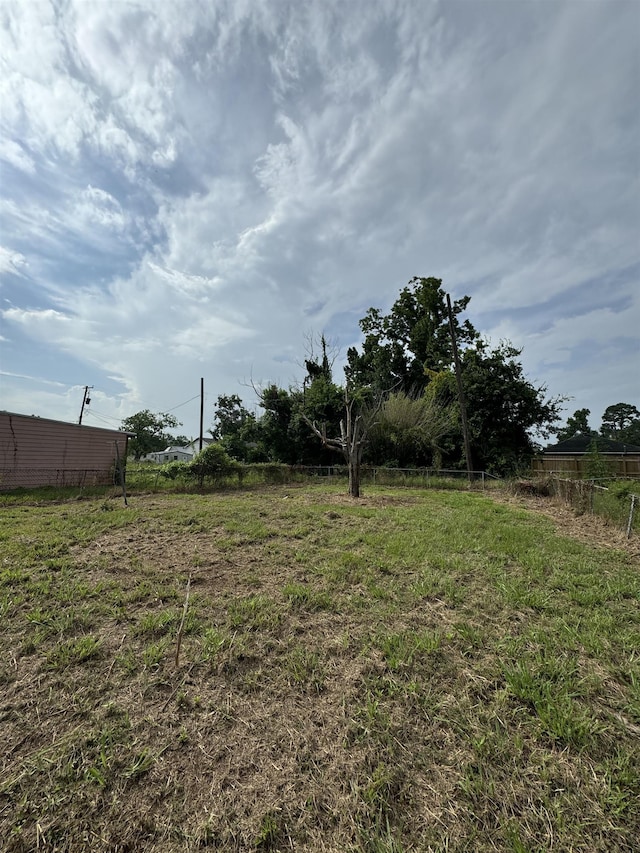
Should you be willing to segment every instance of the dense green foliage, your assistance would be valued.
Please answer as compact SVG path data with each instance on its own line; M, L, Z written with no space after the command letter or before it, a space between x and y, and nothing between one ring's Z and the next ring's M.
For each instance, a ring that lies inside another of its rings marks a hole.
M198 476L209 477L227 474L237 470L239 466L238 462L229 456L222 445L214 442L208 445L198 453L189 465L190 471Z
M503 475L525 468L539 447L535 441L557 431L558 442L578 434L599 435L589 426L590 409L577 409L562 429L556 426L565 397L548 398L546 385L529 382L519 359L522 351L506 340L492 348L464 315L471 298L467 296L452 302L450 321L446 293L439 278L414 278L402 289L387 315L371 306L359 323L364 338L360 348L348 348L344 384L335 381L324 335L319 338L320 354L308 353L302 387L283 388L273 383L258 389L261 416L247 410L238 394L218 396L210 432L221 451L237 462L321 466L337 463L336 445L345 426L347 405L353 422L366 410L370 415L360 461L379 466L464 468L461 404L456 381L451 326L457 341L473 468ZM165 431L179 424L171 415L144 410L122 421L122 428L134 434L129 447L135 459L179 441ZM603 414L601 436L640 446L640 411L633 404L619 403L608 407ZM321 439L333 439L333 448Z
M317 441L305 421L305 417L325 426L330 430L338 430L344 406L344 390L334 383L323 338L323 360L306 359L307 374L302 388L283 389L272 383L260 390L260 404L265 413L259 418L245 408L237 395L218 397L211 433L231 457L242 462L280 462L288 464L325 465L335 461L334 455Z
M121 424L122 430L133 434L129 441L129 453L138 459L149 453L158 452L164 449L174 441L173 437L165 431L169 428L174 428L180 425L179 421L172 415L165 413L154 414L150 410L146 409L123 420Z
M243 405L240 397L235 394L230 396L220 395L217 400L213 427L210 431L215 441L220 443L228 455L239 461L248 462L260 462L268 460L268 456L262 437L261 425L255 415L247 410Z
M461 414L453 366L453 349L446 297L441 280L434 278L414 278L403 288L387 316L376 308L370 308L360 323L364 338L361 349L348 349L345 387L335 383L323 335L321 358L305 360L307 374L301 388L284 389L272 384L260 390L260 404L265 412L259 419L247 411L238 396L218 398L213 435L235 459L246 461L270 460L293 464L321 465L336 460L309 427L309 421L328 437L338 438L345 415L345 401L374 400L388 399L379 409L363 452L363 461L378 465L464 467ZM534 435L546 436L559 417L561 399L547 399L545 386L529 383L518 360L521 351L507 342L490 349L469 320L461 318L471 299L466 296L452 303L452 321L459 350L475 468L504 474L526 464L535 450Z
M359 324L365 337L361 354L354 348L349 348L347 375L356 385L372 386L381 390L395 389L415 394L424 389L428 383L429 370L437 372L451 367L453 356L445 294L441 280L433 278L414 278L401 291L389 314L384 317L377 308L370 308ZM465 297L453 303L454 325L459 346L470 345L479 340L479 335L468 319L461 324L458 317L467 306L471 298Z
M583 408L575 411L573 415L568 418L566 425L557 432L557 441L560 442L571 438L577 434L590 435L594 433L589 425L588 420L591 411L587 408Z
M443 448L446 437L457 430L457 411L453 404L442 404L432 395L411 396L401 392L395 392L388 396L378 414L376 425L372 433L369 451L369 456L382 460L385 464L403 468L428 466L435 462L435 467L441 467Z
M617 403L606 408L602 416L602 424L600 434L603 437L627 444L640 446L640 412L636 406L626 403ZM583 408L575 411L573 415L568 418L565 426L558 431L557 438L559 442L571 438L577 434L589 435L597 437L599 432L591 429L588 423L589 409Z
M622 442L640 446L640 412L636 406L625 403L619 403L608 407L603 414L601 431L603 436Z
M491 350L481 345L464 350L462 368L473 457L475 468L497 473L509 473L528 463L535 450L533 435L547 436L550 426L559 419L561 399L547 399L545 385L536 386L527 380L518 358L521 351L506 342Z

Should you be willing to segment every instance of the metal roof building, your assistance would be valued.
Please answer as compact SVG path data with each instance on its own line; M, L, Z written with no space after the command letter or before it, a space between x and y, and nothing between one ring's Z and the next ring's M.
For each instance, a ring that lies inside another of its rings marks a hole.
M119 459L124 464L127 454L128 434L121 431L68 423L35 416L30 416L2 411L0 415L0 491L22 487L108 484L114 482L114 472Z

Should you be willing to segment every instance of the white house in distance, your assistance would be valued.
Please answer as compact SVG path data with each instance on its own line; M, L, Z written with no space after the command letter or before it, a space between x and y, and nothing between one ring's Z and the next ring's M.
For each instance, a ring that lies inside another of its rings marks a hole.
M141 461L151 461L157 463L163 464L167 462L178 461L190 462L199 451L199 439L195 439L185 446L171 446L162 451L147 454L141 458ZM212 443L214 439L208 438L203 438L203 448Z

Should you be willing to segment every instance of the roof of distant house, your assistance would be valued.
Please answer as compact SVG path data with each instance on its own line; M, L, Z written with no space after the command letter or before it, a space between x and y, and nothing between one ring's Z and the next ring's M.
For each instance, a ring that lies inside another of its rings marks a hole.
M596 449L598 453L624 454L629 453L640 454L640 446L617 441L597 435L578 433L570 438L553 445L546 446L544 454L556 454L569 455L584 454Z

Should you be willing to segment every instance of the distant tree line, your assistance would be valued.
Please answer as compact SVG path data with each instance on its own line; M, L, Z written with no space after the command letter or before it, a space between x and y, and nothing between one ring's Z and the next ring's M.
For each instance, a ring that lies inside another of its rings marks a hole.
M591 413L588 408L577 409L568 419L565 426L558 430L557 437L558 441L563 441L578 435L588 435L594 438L602 437L614 440L627 445L640 446L640 412L636 406L626 403L617 403L606 408L602 416L602 423L600 432L591 428L588 419Z
M519 359L522 350L505 340L491 347L465 315L471 298L466 296L452 303L450 320L446 294L439 278L413 278L402 290L387 315L372 306L360 321L363 344L348 350L344 378L339 382L333 374L335 354L324 336L307 342L304 378L300 386L284 388L274 383L256 389L262 414L250 412L236 393L217 397L210 434L231 459L246 463L269 462L321 466L340 462L337 450L351 467L362 463L392 467L464 468L466 463L461 425L461 409L454 367L452 328L457 343L473 467L505 476L528 465L540 442L557 432L559 439L590 431L587 409L577 410L559 430L560 412L567 398L548 396L546 386L528 380ZM130 445L136 457L183 441L166 431L180 425L170 414L154 415L147 410L123 421L122 427L135 434ZM622 403L609 407L603 415L602 435L631 443L640 443L640 414L634 406Z

